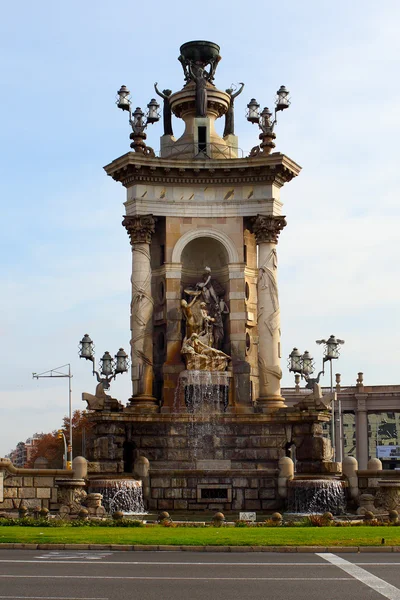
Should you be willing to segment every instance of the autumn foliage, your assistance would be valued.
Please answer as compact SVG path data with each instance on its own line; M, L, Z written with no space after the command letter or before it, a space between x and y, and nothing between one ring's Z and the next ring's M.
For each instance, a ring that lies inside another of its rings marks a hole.
M48 468L63 468L64 443L63 440L58 438L58 429L50 433L41 433L35 443L34 448L28 461L25 467L32 467L36 459L40 457L45 457L48 461ZM73 452L74 456L85 455L85 441L88 437L90 431L91 425L85 412L77 410L73 412L72 421L72 432ZM66 415L63 419L63 424L60 428L66 436L67 443L69 443L69 419Z

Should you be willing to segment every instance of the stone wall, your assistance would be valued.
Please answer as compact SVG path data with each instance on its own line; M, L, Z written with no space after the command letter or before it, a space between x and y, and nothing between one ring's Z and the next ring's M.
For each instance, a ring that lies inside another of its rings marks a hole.
M208 471L194 470L178 471L150 470L150 497L147 501L149 510L199 511L214 510L228 511L245 510L253 511L262 510L274 510L281 507L282 502L278 496L276 470L244 470Z
M9 459L0 458L0 483L2 480L2 486L0 485L0 511L8 512L18 510L20 506L26 506L29 510L36 507L45 508L52 510L56 510L60 507L57 503L57 488L55 482L55 478L73 478L74 472L70 470L42 469L27 469L14 467ZM4 489L1 493L1 487Z

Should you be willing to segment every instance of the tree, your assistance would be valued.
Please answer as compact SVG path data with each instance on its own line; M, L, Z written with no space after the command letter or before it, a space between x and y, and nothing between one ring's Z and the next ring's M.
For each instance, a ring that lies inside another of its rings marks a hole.
M40 457L45 457L48 461L49 468L63 468L64 446L63 440L58 438L58 431L56 430L51 433L41 433L39 435L30 458L26 465L28 467L32 467L36 459ZM87 415L84 411L75 410L72 416L72 439L74 456L85 455L85 441L92 425L88 420ZM61 429L65 436L68 444L69 442L69 416L64 416Z

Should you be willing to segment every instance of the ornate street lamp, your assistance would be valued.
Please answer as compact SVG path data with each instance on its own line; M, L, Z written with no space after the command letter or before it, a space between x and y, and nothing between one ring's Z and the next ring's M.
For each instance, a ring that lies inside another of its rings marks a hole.
M113 359L110 353L107 350L100 359L100 372L103 377L100 376L99 372L95 370L94 346L93 342L88 334L85 334L79 344L79 357L91 361L93 365L93 375L96 375L97 381L102 384L104 389L109 389L111 380L116 378L117 375L128 371L128 356L121 347Z
M288 367L289 371L296 374L296 389L298 392L299 386L299 375L307 381L306 388L313 389L315 383L319 383L320 376L325 374L325 363L329 361L330 365L330 391L333 392L333 382L332 361L338 359L340 354L340 346L344 344L344 340L339 339L332 335L327 339L317 340L316 343L325 345L322 365L322 369L316 378L310 378L314 371L314 362L312 357L307 350L303 354L295 347L289 355ZM338 396L338 405L336 411L333 401L332 404L331 427L331 441L333 453L333 459L342 462L343 456L342 422L341 405L340 395ZM335 417L337 422L336 433L335 439Z
M334 455L334 459L338 462L342 462L343 458L343 444L341 399L338 395L337 406L336 410L333 402L332 406L331 431L332 443L332 447ZM344 340L338 339L332 334L327 340L323 339L315 341L318 344L324 344L324 354L323 363L329 361L330 365L330 389L333 393L333 376L332 361L338 359L340 354L340 346L344 344Z
M306 350L303 355L297 348L294 348L289 356L289 371L298 374L307 381L307 388L310 386L311 390L315 380L311 380L310 375L314 374L314 360L310 353Z
M124 111L128 111L129 115L129 122L132 128L132 132L129 138L133 140L130 146L135 152L139 152L148 156L155 156L154 150L146 145L144 141L146 138L145 130L149 124L157 122L160 118L159 110L160 106L156 100L157 99L152 98L147 106L148 111L146 115L138 106L132 114L131 105L130 92L127 87L123 85L118 91L116 101L117 107Z
M266 106L260 114L259 111L260 104L253 97L247 106L248 110L246 116L248 121L259 126L262 132L259 136L261 142L260 146L255 147L250 151L250 156L255 156L260 153L269 154L275 146L274 140L277 139L273 129L277 123L277 112L285 110L290 106L289 93L285 86L281 86L276 93L274 121L272 118L272 113Z

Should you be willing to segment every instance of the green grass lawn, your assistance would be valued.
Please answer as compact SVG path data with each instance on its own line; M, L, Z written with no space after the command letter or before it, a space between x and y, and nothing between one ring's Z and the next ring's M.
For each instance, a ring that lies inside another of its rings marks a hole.
M332 546L344 546L381 545L381 539L385 538L385 545L400 545L400 527L366 526L339 528L335 527L313 528L309 527L285 528L171 528L160 526L137 528L110 528L98 527L66 528L14 527L1 526L0 531L0 543L66 543L152 545L196 545L273 546L307 546L311 545Z

